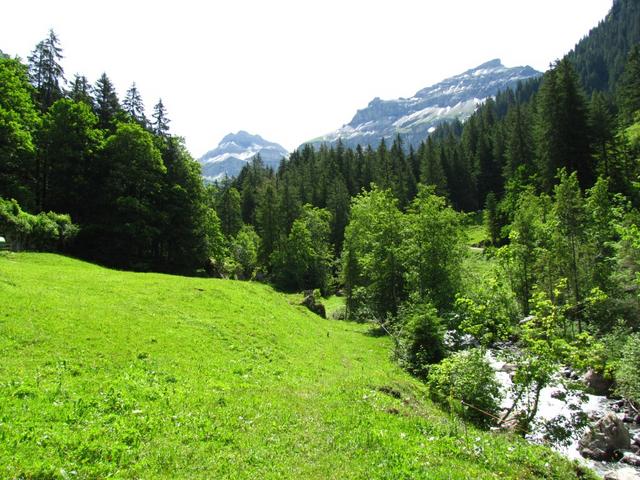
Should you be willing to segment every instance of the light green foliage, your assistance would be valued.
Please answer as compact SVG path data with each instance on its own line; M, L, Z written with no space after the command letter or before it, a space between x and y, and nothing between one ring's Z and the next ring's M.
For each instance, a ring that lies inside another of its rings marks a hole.
M540 223L543 211L539 198L529 191L524 191L519 197L516 204L513 221L510 227L509 239L510 243L499 251L498 255L505 270L522 311L525 316L529 314L530 308L529 302L535 279L535 266L541 227Z
M442 405L456 411L466 418L481 426L485 427L495 423L501 401L501 393L499 384L491 367L485 357L485 351L480 348L455 353L438 364L433 366L429 372L428 385L432 398Z
M260 246L260 238L255 231L252 226L244 225L232 241L229 249L232 257L238 266L237 275L240 279L251 279L253 276L258 266L258 253Z
M638 211L633 211L626 214L622 220L616 227L616 229L621 238L619 256L625 266L620 272L631 277L626 279L628 284L634 282L640 286L640 215Z
M327 210L305 205L299 218L294 221L289 235L279 248L274 251L271 257L271 262L274 280L277 286L286 290L320 289L323 293L327 293L332 257L332 248L329 242L331 216Z
M204 213L202 225L201 224L205 240L206 250L206 254L208 258L214 259L217 263L222 264L223 260L227 253L225 243L220 224L220 220L217 215L215 210L211 208L207 208Z
M400 325L395 354L401 365L412 374L425 379L432 365L437 363L445 356L444 339L444 330L436 309L430 303L416 303L406 305L399 311Z
M6 198L14 198L27 208L31 207L36 203L32 190L35 184L35 179L32 170L35 164L35 147L34 136L40 122L32 97L32 89L28 82L27 71L26 67L16 60L0 56L0 194Z
M640 402L640 375L638 375L640 368L640 334L637 333L629 336L622 351L622 355L615 374L617 385L616 389L617 393L637 403Z
M582 301L585 287L585 262L584 251L586 215L584 202L575 172L570 175L563 169L559 172L559 183L555 188L555 200L553 214L553 222L554 234L553 239L554 259L557 263L562 276L568 280L567 284L573 296L573 314L577 318L580 331L582 316L578 310Z
M590 275L590 284L596 286L606 292L612 292L615 288L612 277L615 266L615 257L614 240L616 236L615 224L619 222L609 192L609 182L600 176L593 187L587 191L585 206L587 213L587 220L586 231L589 255L596 260L591 264Z
M404 217L404 231L400 253L400 257L405 271L406 287L410 293L414 293L423 301L430 301L439 309L447 308L452 304L461 284L462 263L467 251L465 234L462 225L462 215L447 206L445 198L435 195L433 187L419 186L418 194L411 204L408 212Z
M483 214L483 221L485 228L487 237L493 246L497 246L501 239L501 223L498 215L496 195L491 191L487 196L485 204L485 208Z
M624 347L631 333L628 325L623 320L619 320L610 331L601 337L601 341L604 347L604 373L612 378L615 376L615 372L618 368ZM596 362L594 365L598 365Z
M359 195L352 201L350 222L346 229L343 253L343 276L347 293L347 304L350 316L354 311L365 306L379 320L384 320L389 315L395 315L403 294L403 267L399 251L402 241L403 217L394 198L389 190L381 190L374 185L372 190ZM367 294L360 297L366 300L367 305L351 305L356 287L363 287Z
M516 364L516 371L513 377L513 383L511 396L514 400L511 409L519 412L520 423L519 428L523 435L527 433L538 409L540 394L543 388L548 385L561 360L567 357L569 350L569 345L561 335L562 330L566 328L566 307L556 304L542 291L537 291L533 293L532 304L532 317L522 325L518 352L510 360ZM562 281L555 292L554 298L559 298L566 287Z
M42 251L56 251L62 249L77 236L79 230L77 225L73 224L69 215L50 212L42 212L37 215L33 215L23 211L15 200L8 201L0 198L0 230L9 242L14 250L32 249Z
M367 335L368 326L319 319L263 284L113 271L58 256L42 254L0 254L0 366L0 403L3 417L0 447L1 476L8 478L74 478L233 479L446 479L577 479L576 466L547 449L507 435L482 432L443 415L426 397L425 387L389 360L390 338Z
M473 297L458 296L455 302L454 309L459 317L458 330L472 335L484 346L489 346L496 342L508 339L512 333L517 317L517 310L512 292L496 278L489 278Z

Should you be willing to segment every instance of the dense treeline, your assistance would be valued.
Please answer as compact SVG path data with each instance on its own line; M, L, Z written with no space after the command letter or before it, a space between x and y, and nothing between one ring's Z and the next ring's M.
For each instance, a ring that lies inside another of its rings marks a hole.
M583 38L568 55L569 58L575 66L584 87L589 95L594 91L604 91L613 92L623 72L627 59L627 54L633 46L640 41L640 25L638 21L640 14L640 3L634 0L614 0L612 8L606 17Z
M0 197L15 200L27 212L58 212L69 215L80 228L75 242L65 247L80 256L126 268L192 272L223 247L219 222L201 180L199 166L190 156L181 139L170 135L166 110L161 100L155 105L150 120L145 114L143 102L135 83L128 89L122 103L118 99L115 88L105 73L93 85L81 74L66 82L61 64L62 52L56 34L52 31L35 48L28 60L28 66L3 54L0 59ZM1 225L16 247L30 245L18 240L28 234L28 223L12 223L6 215Z
M566 58L558 62L542 79L529 82L489 100L463 125L458 123L442 126L415 150L404 146L399 135L389 147L383 140L377 149L346 149L340 142L334 147L324 146L317 150L307 145L292 153L276 172L265 169L258 157L232 181L227 181L217 187L216 202L224 233L233 237L243 224L252 225L261 238L259 262L263 269L273 273L272 253L286 247L284 240L306 205L326 210L330 248L336 258L340 256L350 215L352 198L375 185L380 189L389 191L401 211L406 211L415 199L421 185L432 185L434 193L448 199L450 205L458 211L475 211L490 205L493 225L492 241L496 245L505 243L519 197L525 191L552 194L559 180L558 171L576 172L581 191L592 187L600 176L607 179L610 191L624 195L635 207L639 204L634 182L640 173L633 142L628 135L635 127L634 113L639 108L637 96L640 61L637 45L630 53L625 71L612 98L598 91L588 100L571 62ZM309 281L288 287L309 287ZM316 286L326 285L322 279Z

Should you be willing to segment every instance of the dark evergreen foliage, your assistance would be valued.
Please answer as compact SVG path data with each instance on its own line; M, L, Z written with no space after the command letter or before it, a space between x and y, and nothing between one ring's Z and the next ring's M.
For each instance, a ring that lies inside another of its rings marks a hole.
M640 42L640 3L636 0L614 0L612 8L606 17L584 37L566 57L574 64L586 92L590 94L594 91L602 91L615 92L617 84L623 72L627 57L632 47Z
M64 72L60 62L62 58L62 50L59 44L59 40L53 30L50 30L47 38L38 43L35 49L28 58L30 79L36 90L36 96L38 104L41 110L45 111L58 99L62 97L62 88L61 84L64 84Z

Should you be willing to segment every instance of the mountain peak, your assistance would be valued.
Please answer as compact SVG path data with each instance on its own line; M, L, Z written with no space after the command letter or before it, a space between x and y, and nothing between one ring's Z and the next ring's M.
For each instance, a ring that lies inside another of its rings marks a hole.
M288 156L288 152L279 144L265 140L259 135L255 135L243 130L225 135L216 148L208 152L198 160L202 167L202 174L205 179L211 181L218 180L226 176L232 177L240 173L243 167L259 153L265 166L273 168L277 168L282 158Z
M374 98L365 108L358 110L351 121L339 129L311 141L315 146L324 143L334 144L339 138L346 146L354 147L358 144L376 146L382 138L390 139L399 133L404 139L406 144L417 146L438 124L456 119L466 120L484 100L495 95L498 91L517 86L519 82L542 74L529 66L505 67L498 57L462 73L420 90L412 98L400 98L392 100L383 100L378 97Z
M235 141L242 141L240 142L253 141L264 142L264 139L259 135L254 135L244 130L240 130L236 133L229 133L221 140L220 145L226 142Z
M502 68L504 68L500 59L496 58L488 61L478 66L471 70L487 69Z

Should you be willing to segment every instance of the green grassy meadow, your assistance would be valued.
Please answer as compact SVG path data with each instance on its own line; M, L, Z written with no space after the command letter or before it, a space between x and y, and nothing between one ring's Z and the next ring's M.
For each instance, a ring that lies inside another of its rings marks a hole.
M106 478L149 479L474 479L582 478L574 465L545 449L508 435L481 432L443 413L427 399L424 386L398 368L391 359L391 340L371 335L367 325L321 319L267 286L255 283L114 271L57 255L0 253L0 479L83 479Z

